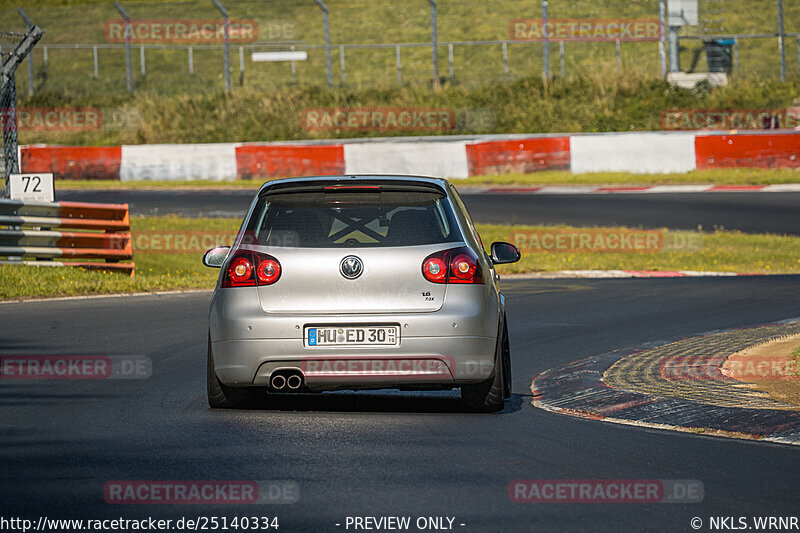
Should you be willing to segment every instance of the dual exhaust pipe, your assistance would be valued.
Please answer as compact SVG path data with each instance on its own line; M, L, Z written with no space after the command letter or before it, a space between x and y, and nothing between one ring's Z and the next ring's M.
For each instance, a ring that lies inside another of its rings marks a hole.
M274 372L270 380L270 385L273 391L298 391L303 386L304 382L303 376L301 372L297 370L280 370L275 372Z

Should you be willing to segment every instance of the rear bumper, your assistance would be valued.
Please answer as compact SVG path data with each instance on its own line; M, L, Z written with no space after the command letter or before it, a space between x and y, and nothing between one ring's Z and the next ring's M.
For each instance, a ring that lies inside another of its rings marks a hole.
M224 383L230 385L267 385L273 372L277 370L296 369L303 373L306 386L312 390L391 388L400 386L447 387L484 380L491 376L494 367L495 339L483 337L460 337L430 338L425 337L402 339L400 348L380 349L359 347L314 349L304 348L302 339L286 340L282 339L238 340L211 342L217 377Z
M306 386L311 390L356 389L405 387L444 388L487 380L493 373L499 311L496 299L487 298L484 286L471 286L458 291L448 291L447 300L439 311L428 313L357 315L325 315L301 316L278 314L266 314L262 311L255 291L243 289L218 289L212 298L210 316L211 349L217 376L225 385L242 386L254 385L267 386L272 373L278 370L294 369L303 373ZM303 334L305 325L336 324L349 325L394 323L400 326L400 345L396 347L366 346L308 348L304 346Z

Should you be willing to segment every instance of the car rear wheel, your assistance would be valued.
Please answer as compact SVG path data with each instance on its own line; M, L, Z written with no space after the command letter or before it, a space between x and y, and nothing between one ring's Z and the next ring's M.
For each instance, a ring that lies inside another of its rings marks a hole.
M503 409L505 399L510 393L510 353L508 349L508 336L504 316L499 329L495 358L495 366L493 376L486 381L475 384L462 385L461 390L461 399L470 410L481 412L495 412ZM505 385L508 379L509 385Z
M221 383L216 375L213 360L211 348L210 336L209 334L208 344L207 367L207 397L210 408L239 408L248 406L251 402L252 398L252 394L250 390L246 388L239 388L229 387Z
M511 385L512 381L511 372L510 347L507 325L504 315L503 326L503 358L504 380L504 399L510 398L511 394Z

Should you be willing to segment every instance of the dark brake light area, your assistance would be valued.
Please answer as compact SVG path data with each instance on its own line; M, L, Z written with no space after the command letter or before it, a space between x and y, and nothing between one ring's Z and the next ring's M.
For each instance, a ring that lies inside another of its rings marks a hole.
M234 287L246 287L265 286L273 284L281 277L281 266L277 259L267 254L243 250L236 252L229 262L222 280L221 287L225 288Z
M422 270L424 278L432 283L483 284L482 271L474 252L466 246L432 253L423 261Z
M364 190L380 190L382 186L374 185L334 185L332 186L327 186L323 187L323 191L332 191L353 190L357 191Z

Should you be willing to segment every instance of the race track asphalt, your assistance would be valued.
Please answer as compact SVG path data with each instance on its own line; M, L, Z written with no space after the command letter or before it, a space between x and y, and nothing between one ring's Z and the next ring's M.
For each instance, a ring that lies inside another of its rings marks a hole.
M620 225L632 227L695 230L700 226L705 232L721 228L753 233L800 234L799 193L715 192L711 193L607 194L528 194L524 193L472 194L467 189L463 196L474 220L479 223L512 224L566 224L576 226L607 226ZM242 218L248 208L254 192L250 190L116 190L65 190L57 190L57 200L111 203L130 203L133 215L228 216Z
M800 276L732 278L601 280L504 280L513 360L513 396L501 414L464 413L454 393L347 392L306 397L288 397L266 408L228 411L209 410L204 397L208 293L103 298L0 304L0 343L3 355L147 355L153 362L153 376L146 380L28 381L0 380L0 502L3 516L74 518L217 516L279 516L282 531L344 531L345 516L455 516L456 531L605 531L690 530L689 521L698 516L707 525L710 516L796 516L800 464L797 447L616 425L554 414L531 407L530 381L539 372L596 354L715 329L739 327L800 316ZM300 487L299 503L267 506L114 505L103 502L103 486L109 480L294 480ZM508 485L514 479L589 479L700 479L706 488L702 504L521 504L509 502Z

